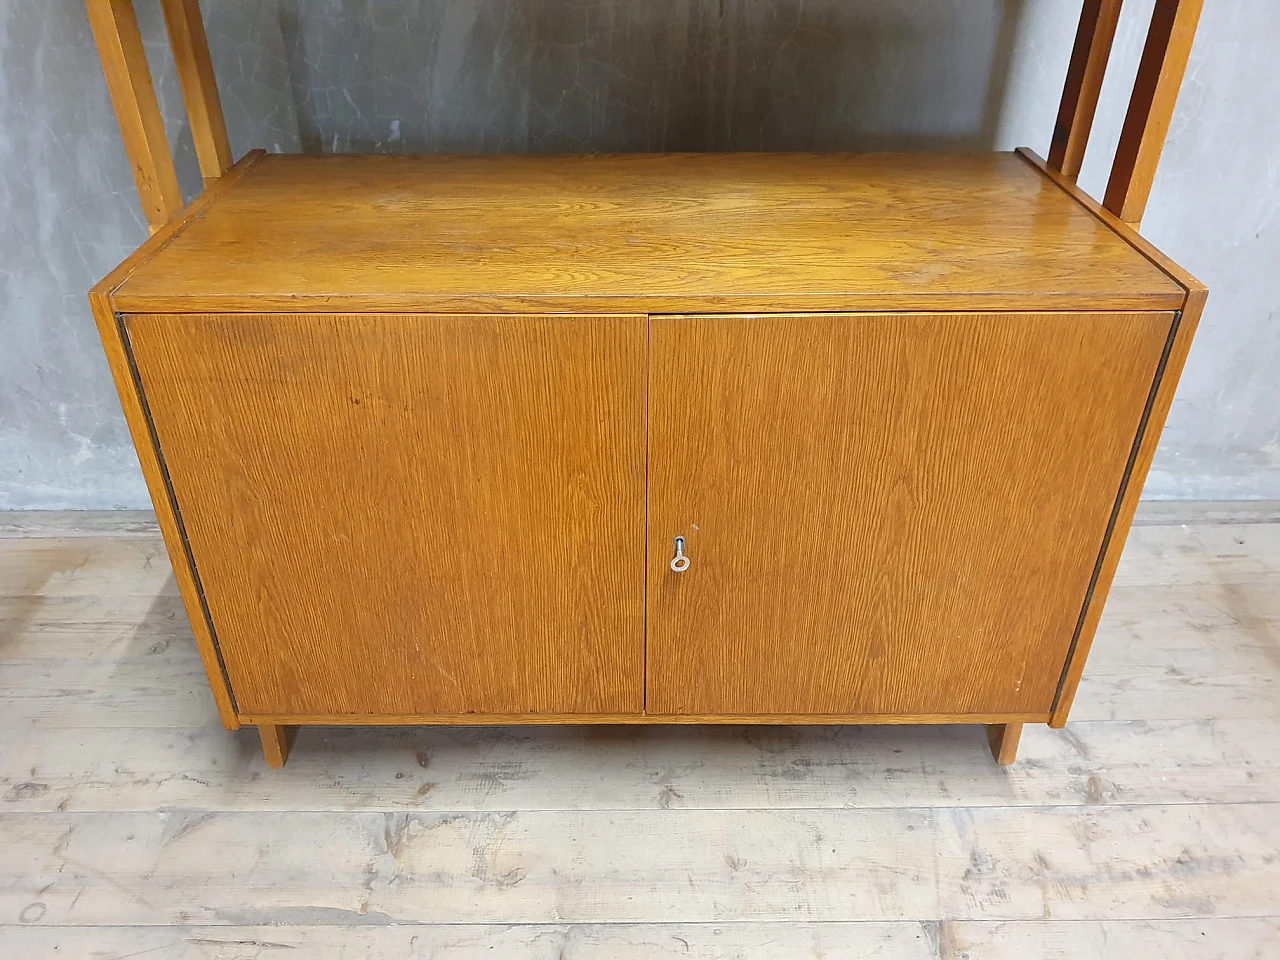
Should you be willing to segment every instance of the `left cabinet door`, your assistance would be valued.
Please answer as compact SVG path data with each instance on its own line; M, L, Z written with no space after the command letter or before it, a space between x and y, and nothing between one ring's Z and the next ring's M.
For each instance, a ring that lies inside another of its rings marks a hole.
M123 322L138 382L241 717L319 718L604 713L643 711L644 635L646 319L640 317L447 316L443 315L131 315Z

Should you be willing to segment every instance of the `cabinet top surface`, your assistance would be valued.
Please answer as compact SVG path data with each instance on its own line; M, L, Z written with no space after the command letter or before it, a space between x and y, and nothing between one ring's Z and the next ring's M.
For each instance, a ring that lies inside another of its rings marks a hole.
M662 155L266 156L214 187L211 197L152 255L138 258L115 287L114 306L121 311L288 310L296 311L633 312L930 309L1164 309L1182 305L1184 289L1028 162L1013 154L743 154Z

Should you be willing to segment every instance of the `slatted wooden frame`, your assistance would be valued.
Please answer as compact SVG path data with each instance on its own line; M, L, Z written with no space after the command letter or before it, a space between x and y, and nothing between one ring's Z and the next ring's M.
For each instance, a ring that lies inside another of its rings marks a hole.
M1136 446L1090 589L1093 602L1086 603L1050 719L1052 727L1064 725L1141 490L1206 295L1204 287L1137 237L1188 60L1204 0L1157 0L1102 204L1098 204L1075 185L1087 146L1123 0L1084 0L1047 163L1024 150L1023 155L1186 288L1187 299L1151 398L1143 437ZM88 14L145 218L153 234L185 213L176 171L140 35L133 0L86 0ZM232 156L198 0L160 0L205 188L209 188L232 168ZM143 465L221 715L227 728L239 727L240 720L201 606L201 597L161 466L142 452ZM990 724L989 732L993 753L1000 764L1013 762L1022 723ZM291 740L285 727L259 723L268 763L283 766ZM91 298L109 354L120 340L107 296L96 292ZM138 450L150 449L146 412L126 402L126 411ZM113 357L113 369L128 370L127 356ZM131 384L119 382L122 396L132 393Z
M1157 0L1103 203L1104 208L1129 225L1139 226L1147 202L1191 49L1204 0ZM153 232L177 215L183 206L175 170L138 27L133 0L86 0L89 18L145 216ZM1048 156L1048 167L1072 180L1078 177L1091 130L1123 0L1085 0ZM201 171L206 186L231 168L232 156L198 0L160 0Z
M174 158L167 139L132 0L86 0L87 12L144 214L152 233L174 218L183 207ZM198 0L160 0L202 176L206 186L222 175L232 166L231 150Z

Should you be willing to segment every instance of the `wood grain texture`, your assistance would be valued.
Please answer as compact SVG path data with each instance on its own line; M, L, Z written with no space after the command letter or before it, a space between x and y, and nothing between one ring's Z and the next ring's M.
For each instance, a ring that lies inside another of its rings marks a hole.
M1103 610L1113 577L1120 560L1147 474L1154 459L1160 435L1167 417L1208 293L1201 288L1189 291L1187 306L1179 313L1172 339L1161 362L1161 369L1151 396L1138 443L1132 453L1122 491L1109 524L1102 554L1089 589L1090 600L1083 612L1069 656L1068 666L1053 705L1053 725L1059 727L1065 724Z
M288 758L292 742L297 732L297 727L280 725L264 724L258 724L258 730L264 758L269 768L280 769L284 767Z
M1049 165L1073 181L1079 174L1089 137L1121 10L1122 0L1085 0L1082 11L1049 152Z
M172 311L537 312L622 313L896 309L1154 309L1179 307L1182 291L1053 187L1010 154L946 156L910 155L695 154L551 157L541 156L268 156L119 287L113 303L122 312Z
M17 510L0 513L0 539L11 538L35 539L48 538L100 538L115 539L135 537L145 539L160 536L154 509L139 510ZM1164 501L1142 500L1133 520L1134 526L1154 526L1174 524L1224 525L1270 523L1280 522L1280 500L1220 501Z
M472 960L486 956L527 960L634 960L767 957L771 960L867 960L937 960L937 923L884 922L779 924L484 924L270 927L189 926L183 929L88 927L43 929L0 925L0 940L13 946L22 960L59 956L119 960L151 950L164 960L241 960L249 957L267 959L277 952L325 960ZM1241 940L1249 928L1242 922L1234 937ZM983 930L974 930L973 937L985 939Z
M1274 855L1280 803L1216 805L974 808L959 812L915 809L742 811L557 811L478 813L238 813L180 810L90 814L5 814L0 819L0 915L15 918L37 901L44 925L485 923L884 920L906 917L987 920L1169 920L1208 915L1280 917L1280 859Z
M212 633L193 566L188 559L186 540L157 451L118 319L111 301L111 292L141 264L148 261L193 219L200 216L217 198L266 155L262 150L249 152L226 175L151 236L139 248L90 291L88 299L157 519L172 566L172 571L185 606L222 724L233 731L239 726L230 689ZM90 12L99 0L90 0Z
M1183 291L1183 301L1178 308L1186 307L1190 295L1205 293L1207 287L1203 283L1160 251L1151 243L1140 235L1134 225L1127 223L1107 209L1083 190L1073 181L1049 167L1045 160L1028 148L1018 148L1016 155L1037 170L1056 185L1073 200L1109 228L1112 232L1145 258Z
M204 215L213 203L231 189L246 173L267 156L264 150L259 149L248 152L220 179L208 187L177 215L149 237L131 254L90 290L89 298L101 297L109 308L113 312L117 309L112 297L115 290L142 265L150 261L192 222Z
M644 612L644 319L637 318L241 316L132 316L126 321L130 342L241 714L638 713L643 708Z
M648 710L657 713L982 713L1044 710L1051 705L1173 315L1044 314L654 318L651 329ZM684 574L670 571L671 538L684 535L692 564Z
M1060 727L1066 722L1130 528L1138 508L1141 491L1150 467L1207 298L1207 289L1203 283L1173 262L1137 233L1136 228L1094 200L1031 151L1020 148L1018 154L1050 179L1174 281L1186 292L1174 336L1162 361L1161 372L1151 398L1140 442L1133 453L1123 491L1107 529L1104 549L1090 588L1090 602L1085 609L1071 650L1068 667L1054 705L1053 726Z
M1043 922L1039 923L944 922L939 925L939 943L952 953L939 953L945 959L968 957L986 960L1025 960L1032 957L1048 960L1096 960L1100 958L1145 957L1167 960L1266 960L1280 938L1280 918L1238 919L1228 917L1176 920Z
M1129 541L1074 715L1106 711L1101 720L1073 720L1063 732L1036 725L1025 728L1018 765L999 769L985 754L980 727L759 727L306 729L284 773L264 776L256 732L225 733L220 727L160 540L71 537L0 542L0 725L10 732L0 737L0 811L122 811L172 807L226 810L402 810L647 809L940 807L1261 802L1280 797L1280 665L1273 640L1280 632L1280 524L1137 527Z
M51 722L18 726L10 714L4 729L16 730L0 757L0 792L6 812L114 812L166 807L242 811L450 811L725 809L865 809L900 806L949 808L1265 802L1280 797L1280 715L1242 719L1072 721L1064 732L1039 724L1025 726L1017 763L1007 768L992 764L978 726L745 727L721 726L302 728L284 773L264 775L258 737L248 727L232 735L208 722L197 728L166 722L160 711L134 716L135 727L92 725L109 708L71 709ZM1164 675L1171 692L1194 701L1197 689ZM1211 688L1198 701L1204 713L1217 703ZM1140 709L1145 690L1130 692L1130 709Z
M1152 393L1139 441L1132 453L1122 491L1109 524L1102 554L1090 586L1090 601L1083 612L1069 656L1068 665L1054 703L1052 724L1059 728L1066 723L1073 701L1137 507L1143 486L1156 452L1159 440L1207 298L1207 290L1192 278L1186 278L1189 287L1186 306L1179 314L1172 339L1161 362L1161 369Z
M1109 628L1105 613L1071 715L1072 720L1192 720L1206 716L1239 719L1280 717L1280 682L1268 668L1280 615L1255 592L1275 574L1241 574L1241 583L1138 584L1113 586L1107 609L1118 609ZM25 687L15 706L45 718L57 713L59 690L72 686L94 690L104 675L118 683L100 705L119 704L119 724L127 726L143 717L163 716L174 704L199 702L202 682L199 672L155 674L143 664L96 668L63 667L54 674L35 676L26 670L8 675L13 685ZM536 721L683 723L729 722L830 724L841 719L828 717L583 717L391 717L356 717L359 723L508 723ZM847 718L850 723L982 722L983 717L909 717L885 716ZM1229 558L1206 570L1206 579L1218 570L1231 576ZM326 722L324 717L281 717L281 722ZM1170 601L1164 591L1184 588L1185 595ZM1043 714L1022 719L1043 723ZM348 722L349 718L328 718L328 722ZM1144 596L1155 588L1156 601ZM982 742L976 731L969 742Z
M200 663L191 660L161 661L142 659L60 662L55 658L47 657L13 663L0 663L0 680L10 707L0 722L12 729L65 726L80 727L96 722L107 728L124 729L172 722L175 726L202 729L209 723L211 686ZM75 696L76 702L67 704L67 696Z
M1216 502L1202 501L1164 501L1142 500L1134 516L1133 526L1173 525L1227 525L1280 522L1280 500L1259 500Z
M1018 746L1023 730L1023 723L1008 723L1004 724L991 724L986 727L989 745L994 758L999 765L1006 766L1013 764L1017 757Z
M125 148L133 174L143 214L153 233L179 213L183 204L172 155L164 128L133 6L132 0L86 0L86 8Z
M121 538L75 535L0 542L0 808L0 940L8 956L191 957L213 960L293 954L319 958L512 956L577 960L703 956L952 958L1093 960L1109 956L1233 960L1269 958L1278 933L1274 852L1280 842L1280 701L1274 685L1280 677L1280 523L1138 527L1130 536L1079 700L1105 688L1117 713L1143 719L1026 727L1017 765L991 764L978 727L760 727L304 729L286 770L264 771L255 730L221 731L161 543L126 527ZM41 722L23 720L36 674L44 685ZM1196 719L1153 720L1166 705Z
M1049 713L934 713L870 714L776 713L763 714L727 713L706 714L618 713L573 713L517 714L510 713L352 714L263 714L241 713L240 718L243 723L330 725L349 724L383 726L419 725L480 725L529 724L556 725L570 723L609 725L621 723L652 724L701 724L828 725L867 724L977 724L1023 722L1048 722Z
M771 960L949 960L968 956L985 960L1097 960L1112 957L1158 957L1162 960L1266 960L1270 945L1280 940L1280 920L1273 918L1200 918L1180 920L1056 921L985 921L927 920L768 923L522 924L400 924L385 926L186 926L179 928L66 927L0 926L0 940L12 945L20 957L93 956L102 960L120 960L139 955L196 960L235 960L247 956L271 957L273 951L297 950L300 956L329 960L430 957L434 960L471 960L485 953L528 960L685 960L689 957L742 958L767 957Z
M1156 0L1151 22L1104 198L1104 206L1122 220L1135 226L1140 223L1148 200L1190 54L1201 11L1203 0Z
M11 548L23 548L8 561L14 591L0 629L10 661L0 664L0 687L10 692L0 721L24 730L14 741L25 743L36 727L100 726L127 731L145 725L171 726L219 737L216 712L161 541L73 536L3 542ZM1073 709L1072 721L1109 720L1192 721L1207 717L1254 722L1280 717L1280 683L1275 672L1274 639L1280 629L1280 537L1277 523L1135 527L1129 538ZM973 762L987 762L979 728L973 727L949 740L955 752L972 751ZM368 731L353 749L358 751L396 732ZM1239 783L1248 766L1222 778L1224 784ZM1023 737L1024 754L1035 736L1035 727ZM1055 762L1077 766L1070 756L1055 755ZM1169 754L1168 740L1149 752ZM105 732L122 743L130 734ZM67 702L67 690L76 690L75 702ZM818 737L831 728L815 727Z
M1156 587L1240 588L1255 594L1250 602L1258 602L1258 588L1274 583L1280 576L1280 541L1275 537L1280 525L1275 522L1260 524L1257 530L1238 524L1207 525L1203 527L1157 526L1133 532L1114 577L1115 590L1128 590L1126 603L1132 603L1141 589ZM1156 596L1136 609L1130 608L1127 618L1163 616L1167 624L1185 611L1195 611L1195 620L1215 611L1222 622L1230 622L1231 604L1223 605L1222 597L1213 593L1180 592L1162 606Z
M238 729L239 722L221 654L215 642L201 588L190 560L186 535L174 502L168 476L159 458L149 416L135 380L133 366L118 319L100 285L89 294L89 301L144 478L168 552L175 578L186 608L222 724L228 729ZM159 244L162 233L156 233L149 242ZM118 270L125 271L131 266L127 260Z
M232 154L198 0L160 0L199 166L206 185L223 175L232 165Z
M0 515L0 539L10 538L33 539L71 537L95 537L115 538L132 536L151 540L160 535L154 509L133 510L107 510L97 511L63 510L7 511Z
M1280 609L1265 592L1272 579L1245 577L1161 587L1122 583L1125 571L1122 563L1072 708L1071 721L1109 719L1280 716L1280 678L1276 674L1275 638L1280 635ZM1230 562L1215 561L1204 573L1232 577ZM1178 596L1161 603L1147 596L1153 591L1178 590Z

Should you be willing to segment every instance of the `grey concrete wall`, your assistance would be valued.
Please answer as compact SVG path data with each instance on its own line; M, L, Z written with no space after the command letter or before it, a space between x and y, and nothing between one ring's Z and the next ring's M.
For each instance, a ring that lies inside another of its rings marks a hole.
M235 152L258 146L287 151L529 151L771 149L1007 149L1024 144L1046 152L1080 0L242 0L205 0L206 19ZM148 501L83 294L146 235L82 9L78 0L8 0L0 6L0 508L143 507ZM1271 271L1279 261L1280 77L1268 39L1280 34L1280 5L1266 0L1213 0L1208 7L1143 232L1211 286L1210 302L1146 493L1157 498L1280 498L1280 329ZM1083 184L1100 195L1153 0L1129 0ZM151 0L136 0L185 188L198 190L198 178L159 14Z
M0 0L0 508L138 508L150 504L86 299L87 291L147 236L82 3L78 0ZM288 151L300 148L287 66L275 4L220 0L208 5L224 107L238 154L258 144ZM136 2L170 136L176 146L182 183L190 196L199 189L199 177L158 5L152 0Z

